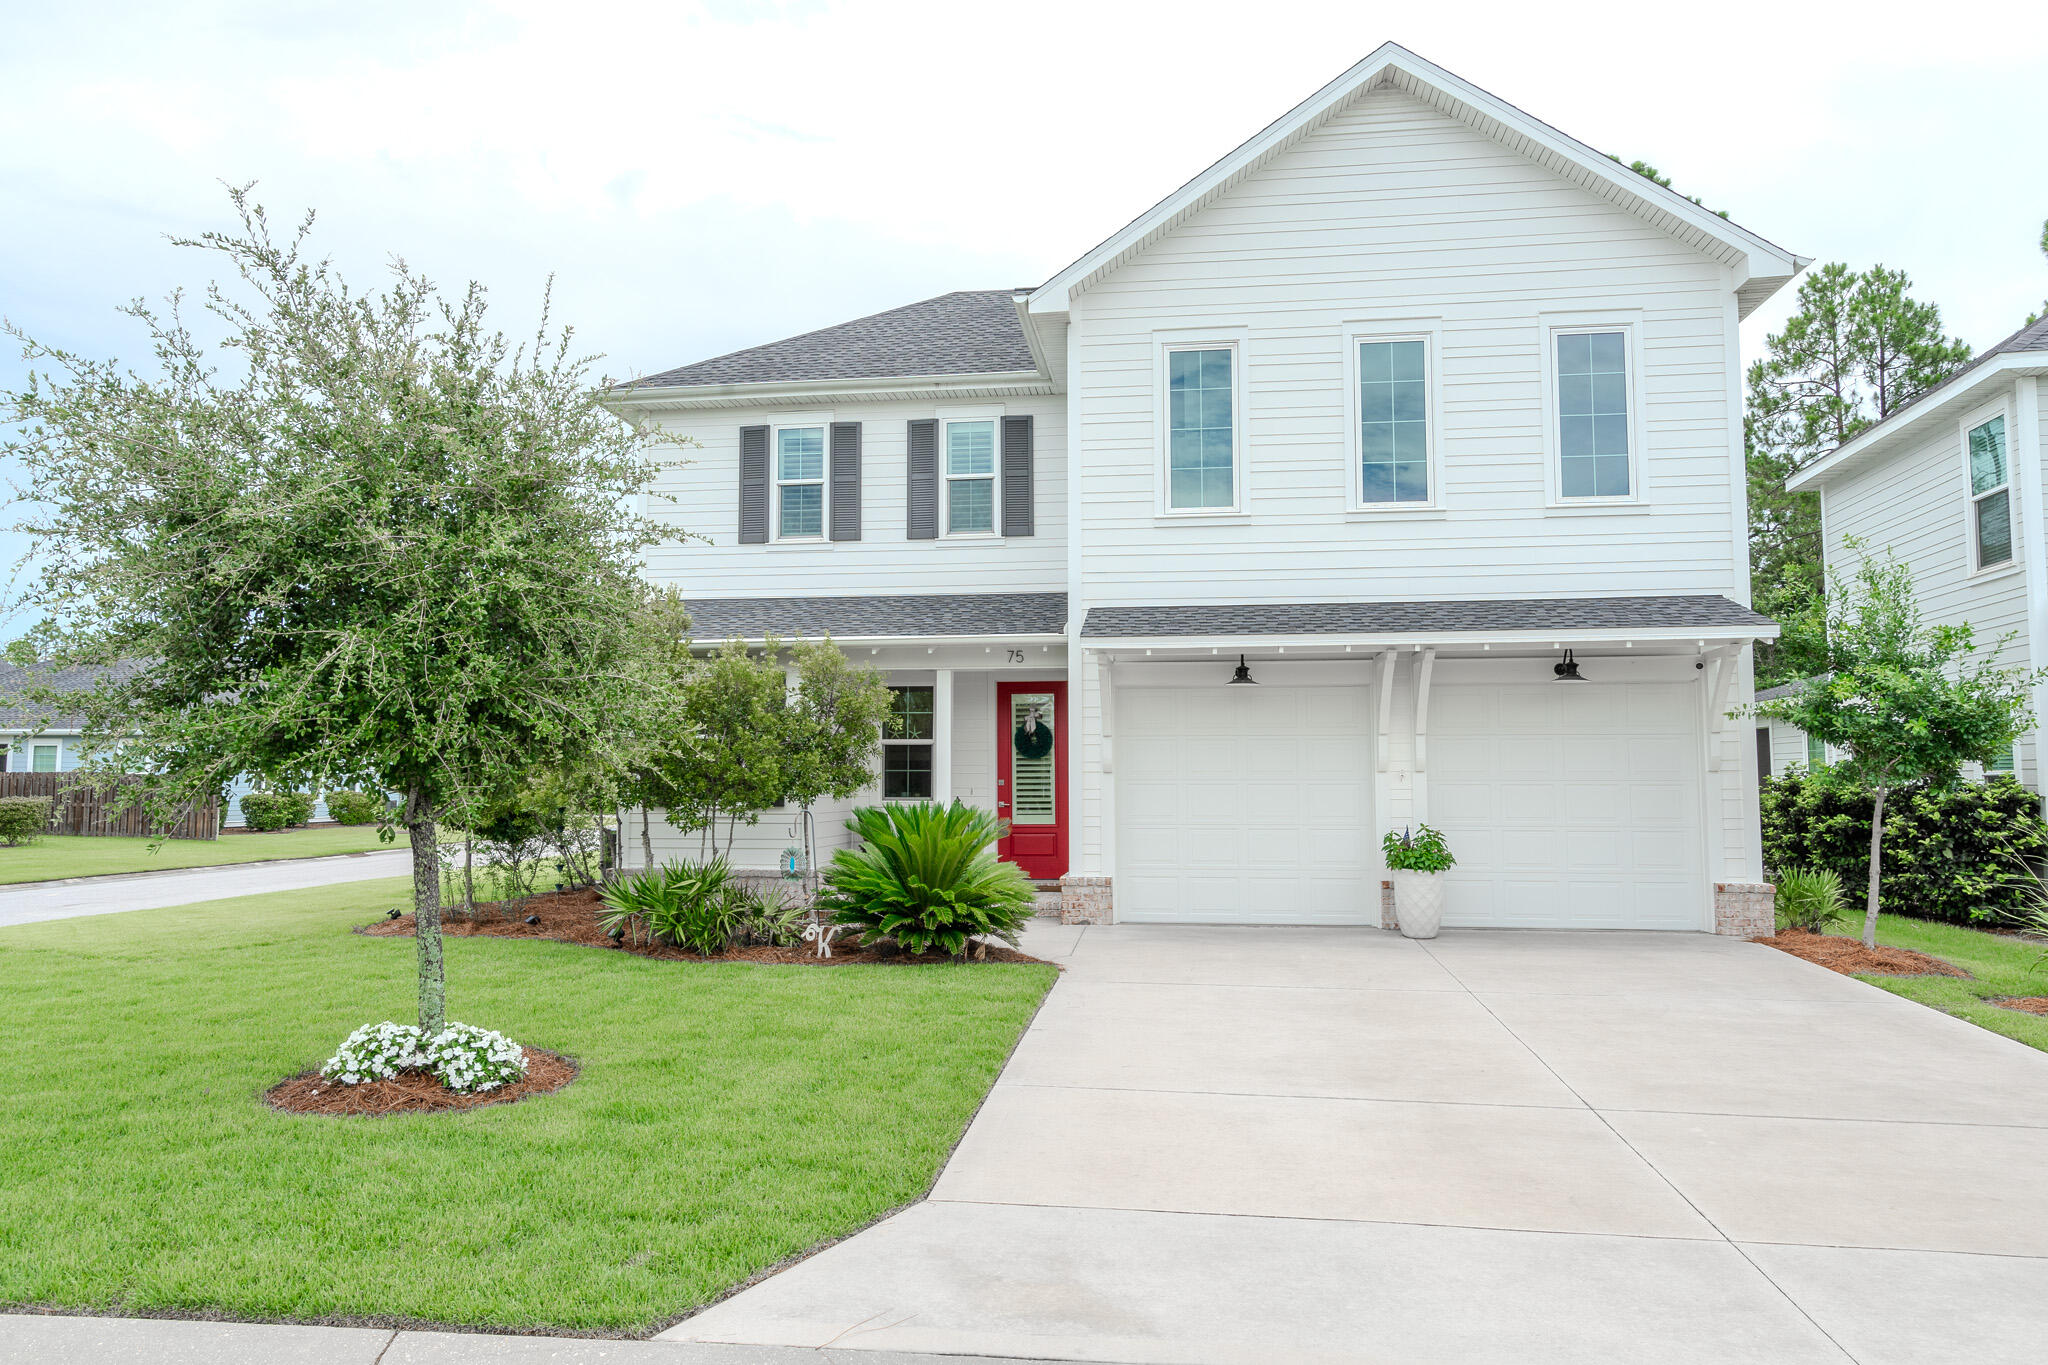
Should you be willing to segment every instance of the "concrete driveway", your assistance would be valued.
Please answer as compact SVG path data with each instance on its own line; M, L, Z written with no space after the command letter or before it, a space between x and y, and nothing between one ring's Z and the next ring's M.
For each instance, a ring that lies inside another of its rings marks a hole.
M676 1326L668 1339L1128 1361L1893 1362L2036 1360L2048 1324L2048 1056L1761 946L1696 935L1453 932L1425 945L1375 930L1037 926L1026 946L1068 967L927 1200Z

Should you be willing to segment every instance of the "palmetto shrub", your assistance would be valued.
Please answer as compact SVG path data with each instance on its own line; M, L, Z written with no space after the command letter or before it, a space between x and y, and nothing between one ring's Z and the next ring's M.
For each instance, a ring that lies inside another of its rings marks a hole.
M1776 886L1776 921L1778 930L1800 930L1810 933L1822 933L1846 914L1846 901L1842 879L1838 873L1830 869L1814 870L1789 869L1778 872Z
M956 801L949 806L927 803L856 809L847 826L861 837L862 846L837 851L825 874L821 905L840 923L858 929L864 938L891 937L908 953L940 952L959 957L972 937L996 937L1014 945L1019 931L1034 911L1034 890L1018 866L998 860L993 847L1000 830L995 815Z
M605 908L599 919L607 934L616 931L644 940L675 945L706 956L722 953L744 926L752 906L744 887L733 880L731 866L723 857L699 863L678 862L617 878L599 890Z

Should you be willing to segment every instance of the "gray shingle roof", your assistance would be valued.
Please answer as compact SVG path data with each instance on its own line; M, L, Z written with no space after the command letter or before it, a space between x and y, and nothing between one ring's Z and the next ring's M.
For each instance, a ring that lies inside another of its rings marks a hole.
M1806 686L1805 679L1778 685L1756 692L1754 700L1758 702L1768 701L1793 694Z
M1032 371L1036 368L1016 313L1012 290L955 292L793 337L643 377L621 388L657 388Z
M1067 596L1063 593L1017 593L883 596L785 597L692 600L687 603L694 639L707 641L731 639L754 640L772 636L784 639L817 638L828 634L837 638L908 637L1060 634L1066 630Z
M22 696L23 690L32 685L50 686L63 693L80 693L90 691L110 672L123 681L141 669L142 661L126 660L112 666L82 665L53 669L41 665L29 667L0 663L0 729L10 730L39 729L73 731L83 728L83 713L58 711L26 702Z
M1090 607L1082 631L1083 638L1136 638L1246 634L1355 634L1604 629L1766 628L1775 623L1721 596L1664 596L1658 597L1540 599L1501 601L1436 601L1120 607Z
M1912 411L1931 398L1950 389L1987 362L2000 355L2033 352L2048 352L2048 314L2037 321L2020 329L2000 342L1975 355L1968 363L1945 380L1908 401L1879 423L1859 434L1858 438L1898 420L1902 415Z

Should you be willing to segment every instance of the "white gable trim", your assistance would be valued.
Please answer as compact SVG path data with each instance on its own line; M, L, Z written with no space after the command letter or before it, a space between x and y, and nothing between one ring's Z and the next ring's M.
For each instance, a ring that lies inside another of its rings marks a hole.
M1400 90L1630 213L1730 269L1740 310L1745 317L1809 262L1700 207L1390 41L1046 282L1029 296L1032 314L1065 314L1073 298L1322 125L1363 91L1382 87Z
M1786 480L1787 491L1802 492L1822 487L1846 471L1918 438L1920 424L1943 413L1954 415L1964 405L1973 406L1985 401L1984 386L1997 383L2009 384L2018 377L2048 374L2048 354L2037 352L2010 352L1996 355L1915 401L1908 408L1873 426Z

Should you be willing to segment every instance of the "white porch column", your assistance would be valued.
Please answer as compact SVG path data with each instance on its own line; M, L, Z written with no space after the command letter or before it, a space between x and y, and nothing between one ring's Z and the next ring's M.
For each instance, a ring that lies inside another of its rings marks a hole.
M952 747L953 733L953 669L937 669L934 675L934 730L932 754L933 771L932 788L933 800L941 804L949 804L954 798Z
M2048 514L2048 498L2044 498L2044 481L2039 379L2020 375L2014 391L2011 463L2018 476L2020 545L2027 599L2026 666L2036 671L2048 664L2048 578ZM2036 794L2048 810L2048 751L2044 751L2044 727L2048 727L2048 679L2035 683L2030 700L2035 721L2026 738L2031 742L2033 766L2030 772L2020 758L2020 746L2015 742L2015 775L2034 784Z

